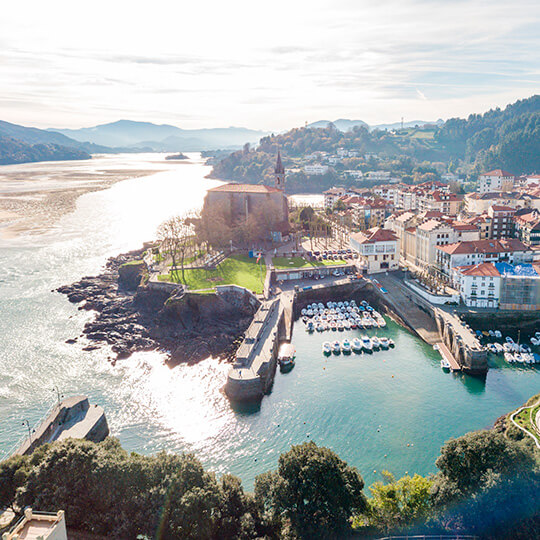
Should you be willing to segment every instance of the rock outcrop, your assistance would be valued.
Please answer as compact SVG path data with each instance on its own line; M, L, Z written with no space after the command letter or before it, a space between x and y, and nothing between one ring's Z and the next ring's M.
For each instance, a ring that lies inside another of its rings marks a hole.
M109 259L104 272L98 276L82 278L79 282L58 288L58 292L66 294L70 302L81 304L79 309L97 311L96 319L86 324L83 331L87 338L97 344L109 344L118 359L127 357L136 351L159 350L169 353L169 363L173 365L183 362L196 362L210 356L227 358L233 355L252 319L255 309L247 301L244 305L230 302L215 294L198 294L178 292L172 295L169 290L145 286L143 277L147 271L145 263L140 260L144 250L138 250Z

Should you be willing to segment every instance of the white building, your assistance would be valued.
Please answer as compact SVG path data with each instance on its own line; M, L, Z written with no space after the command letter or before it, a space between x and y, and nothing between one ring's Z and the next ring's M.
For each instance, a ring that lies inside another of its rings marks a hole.
M367 174L368 179L370 180L385 181L389 181L391 176L391 175L390 171L384 171L378 170L380 171L369 171Z
M454 282L460 292L461 299L465 305L470 307L493 308L499 307L501 286L501 275L493 263L481 263L471 266L458 267L454 269Z
M514 184L515 178L512 174L501 169L496 169L479 176L478 192L483 193L499 191L504 191L512 188Z
M316 164L312 164L314 165L305 165L304 167L304 171L306 174L313 175L322 175L326 174L329 170L329 167L326 165Z
M333 187L323 193L324 201L324 208L332 208L339 198L344 197L347 192L346 188L337 187Z
M359 261L369 274L391 270L397 270L399 261L398 239L392 231L375 227L362 232L352 234L350 237L350 244L351 248L359 253Z
M452 244L436 246L436 263L438 268L449 277L452 277L452 269L461 266L471 266L486 262L506 262L512 264L520 264L533 262L533 250L517 239L504 239L496 240L489 239L485 240L458 242Z

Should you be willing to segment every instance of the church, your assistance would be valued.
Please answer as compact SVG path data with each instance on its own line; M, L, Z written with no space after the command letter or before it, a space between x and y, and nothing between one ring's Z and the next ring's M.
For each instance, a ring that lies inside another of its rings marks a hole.
M204 210L220 212L230 217L232 222L246 221L250 216L267 212L272 212L275 231L270 231L274 240L281 240L281 236L289 233L288 210L288 202L287 197L284 193L285 177L285 170L278 150L277 161L274 171L275 181L274 186L270 186L258 184L250 184L228 183L208 190L204 204Z

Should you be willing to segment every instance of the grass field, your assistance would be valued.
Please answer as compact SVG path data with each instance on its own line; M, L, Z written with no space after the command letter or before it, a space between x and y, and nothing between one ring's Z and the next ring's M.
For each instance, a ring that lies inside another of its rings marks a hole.
M161 275L157 278L161 281L170 281L184 283L188 288L193 290L200 289L208 289L220 285L235 284L246 288L257 293L262 293L266 270L263 259L258 265L255 258L237 255L238 256L232 256L223 261L216 269L207 271L202 269L185 269L185 280L182 280L182 274L180 270L175 274Z
M310 268L324 266L343 265L353 261L342 260L338 260L336 261L332 260L314 261L307 260L301 257L293 257L289 258L285 257L275 257L271 260L273 264L276 269L301 268Z

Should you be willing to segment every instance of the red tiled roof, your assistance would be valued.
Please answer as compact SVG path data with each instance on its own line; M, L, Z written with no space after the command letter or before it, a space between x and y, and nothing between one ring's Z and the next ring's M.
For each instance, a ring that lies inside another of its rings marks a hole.
M362 232L351 234L351 238L355 240L361 244L381 242L394 241L398 239L392 231L387 229L383 229L379 227L375 227Z
M511 207L502 205L493 205L490 207L493 211L500 212L498 211L503 211L510 212L515 211L515 209Z
M451 255L458 254L487 253L499 253L521 251L530 251L530 248L520 241L516 239L501 239L499 240L489 239L482 240L459 242L441 246L436 246L436 248Z
M477 265L469 266L463 266L456 268L460 273L465 276L491 276L496 277L500 276L500 272L497 269L493 263L482 263Z
M274 193L278 192L282 193L282 190L275 187L257 184L247 184L227 183L208 190L210 192L224 192L239 193L243 192L248 193L257 193L261 194L268 193Z
M497 169L484 173L479 176L485 176L504 177L515 177L512 173L505 171L501 169Z

